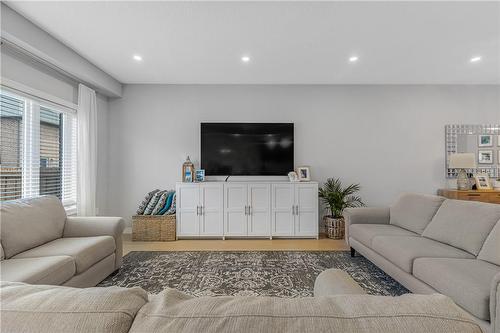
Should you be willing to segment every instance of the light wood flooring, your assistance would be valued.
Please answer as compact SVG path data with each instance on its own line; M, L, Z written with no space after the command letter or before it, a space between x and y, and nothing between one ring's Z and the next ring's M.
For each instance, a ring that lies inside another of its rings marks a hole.
M319 240L313 239L234 239L222 240L218 239L200 240L179 240L172 242L139 242L131 240L131 234L124 234L124 241L123 245L125 254L131 251L276 251L285 250L308 251L340 251L349 249L344 240L334 240L321 236Z

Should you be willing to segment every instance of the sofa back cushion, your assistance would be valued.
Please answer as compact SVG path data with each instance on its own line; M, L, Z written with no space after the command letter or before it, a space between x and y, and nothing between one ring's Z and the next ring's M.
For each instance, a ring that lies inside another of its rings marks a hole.
M421 234L432 219L445 199L442 197L430 195L407 193L401 195L395 203L390 207L390 224L392 224L419 234Z
M15 200L3 202L1 206L0 233L0 237L5 254L5 258L8 259L17 254L56 239L62 237L66 216L65 210L58 198L53 196L44 196L35 198Z
M192 297L175 290L169 289L153 297L137 314L130 333L198 332L285 332L289 333L300 332L348 332L371 333L398 333L402 332L421 333L456 332L480 333L481 329L467 313L454 304L451 299L443 295L419 295L409 294L397 297L362 295L342 295L326 297L283 298L271 297Z
M480 259L500 266L500 221L498 221L486 239L478 255L478 259Z
M484 242L494 226L500 218L500 205L486 203L457 200L446 200L422 234L422 236L462 249L474 255L478 254Z
M147 302L148 297L145 291L137 287L131 288L110 287L106 288L84 288L86 289L41 285L31 285L13 282L1 282L0 300L2 305L1 313L2 325L2 332L42 332L61 333L84 332L98 332L123 333L128 332L137 312Z

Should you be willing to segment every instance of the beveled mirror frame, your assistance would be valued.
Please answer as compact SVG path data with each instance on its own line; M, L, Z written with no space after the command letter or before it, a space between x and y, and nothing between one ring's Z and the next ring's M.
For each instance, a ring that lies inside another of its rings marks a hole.
M447 179L456 178L458 174L456 169L449 168L449 161L450 155L458 152L458 135L500 135L500 125L487 124L477 125L452 124L445 126L445 174ZM481 165L477 164L477 168L467 170L467 173L487 173L492 178L500 177L500 165L498 162L498 154L497 152L492 165ZM500 147L494 146L492 149L495 154Z

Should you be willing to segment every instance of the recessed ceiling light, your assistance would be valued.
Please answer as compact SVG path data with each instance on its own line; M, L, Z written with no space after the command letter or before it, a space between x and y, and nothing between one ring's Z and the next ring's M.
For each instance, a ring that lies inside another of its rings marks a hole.
M142 56L138 55L133 55L133 58L134 60L139 62L143 60Z
M358 56L352 56L349 58L349 62L353 63L358 61L359 57L358 59Z
M242 62L247 63L250 61L250 57L248 56L242 56L241 59Z
M474 56L476 57L472 57L470 60L471 63L473 63L481 61L482 57L480 56Z

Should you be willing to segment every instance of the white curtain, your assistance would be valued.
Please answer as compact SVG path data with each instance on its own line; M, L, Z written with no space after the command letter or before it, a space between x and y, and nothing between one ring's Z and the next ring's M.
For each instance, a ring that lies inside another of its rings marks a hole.
M96 216L96 186L97 164L97 104L95 91L79 83L78 100L78 110L77 114L78 126L78 143L77 147L78 157L77 207L77 214L83 216Z

